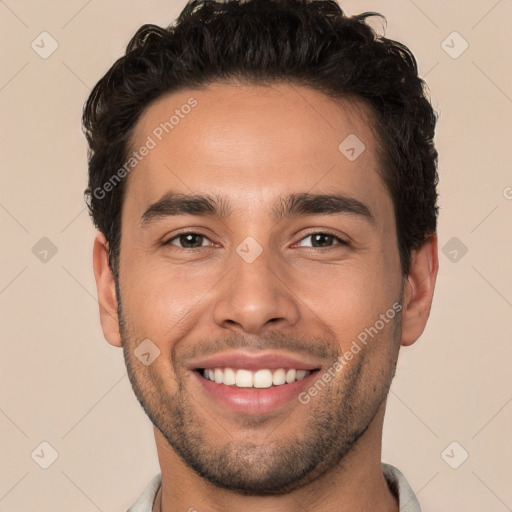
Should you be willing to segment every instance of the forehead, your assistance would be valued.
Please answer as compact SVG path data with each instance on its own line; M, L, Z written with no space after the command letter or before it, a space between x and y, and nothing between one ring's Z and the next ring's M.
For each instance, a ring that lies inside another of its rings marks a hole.
M387 208L393 207L381 178L375 136L372 130L372 115L362 102L351 98L336 100L320 92L307 87L281 83L270 86L230 84L213 84L202 90L187 89L162 96L146 109L136 125L132 139L132 151L139 152L137 164L128 176L123 207L128 203L139 212L169 191L185 193L214 193L220 196L227 196L242 213L254 212L272 197L286 193L305 193L343 192L359 198L371 206L384 201ZM145 146L151 149L139 151Z

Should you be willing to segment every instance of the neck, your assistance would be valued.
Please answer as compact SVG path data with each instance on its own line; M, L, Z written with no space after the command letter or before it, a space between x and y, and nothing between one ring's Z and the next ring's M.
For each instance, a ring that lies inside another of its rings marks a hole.
M367 430L361 437L354 448L342 461L309 484L290 493L276 496L247 496L228 490L218 488L206 481L185 465L158 429L154 426L154 431L162 477L162 485L156 497L153 512L174 512L180 510L222 512L234 512L242 509L247 512L268 512L278 510L282 512L301 512L305 510L312 512L328 511L345 512L356 510L371 510L375 512L398 512L398 502L389 489L382 472L381 458L382 428L385 404L384 403Z

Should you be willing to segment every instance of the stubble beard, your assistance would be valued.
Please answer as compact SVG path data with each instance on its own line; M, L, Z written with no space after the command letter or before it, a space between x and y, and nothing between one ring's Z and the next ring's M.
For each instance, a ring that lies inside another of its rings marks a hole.
M365 353L354 365L343 367L341 382L332 382L320 391L315 400L303 405L297 402L297 407L308 407L310 411L306 423L295 427L295 436L279 436L280 426L291 423L287 417L281 418L269 431L263 442L251 441L251 430L265 427L272 419L263 417L242 419L237 427L244 425L244 436L235 438L221 428L186 390L184 373L176 372L177 390L171 395L160 392L167 388L162 375L152 372L149 367L142 368L133 351L137 344L128 327L123 315L120 297L118 292L118 314L125 361L129 378L137 399L152 422L187 466L215 486L247 495L262 496L286 494L310 483L337 465L343 466L343 459L355 449L360 438L366 432L386 398L395 372L401 328L400 314L394 318L389 339L374 339L371 343L393 343L388 368L381 368L370 383L365 382Z

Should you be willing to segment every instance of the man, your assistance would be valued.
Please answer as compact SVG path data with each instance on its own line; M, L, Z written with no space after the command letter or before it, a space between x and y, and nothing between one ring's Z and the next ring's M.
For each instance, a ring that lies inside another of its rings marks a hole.
M379 511L420 511L419 503L401 471L381 462L381 439L386 400L401 346L412 345L422 333L429 315L437 273L437 155L433 142L436 117L426 96L413 55L401 44L376 35L365 20L368 14L347 18L334 1L260 0L243 2L194 1L185 7L176 24L165 29L150 25L141 26L123 55L94 88L84 110L84 125L89 144L89 208L99 232L94 243L94 264L103 333L110 344L122 347L133 391L153 424L161 470L129 511Z

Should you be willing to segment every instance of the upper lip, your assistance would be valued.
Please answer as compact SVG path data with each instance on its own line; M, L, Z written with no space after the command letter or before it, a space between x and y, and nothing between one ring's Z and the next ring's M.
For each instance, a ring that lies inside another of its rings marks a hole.
M218 354L214 356L202 359L195 360L188 365L191 370L229 367L234 368L241 368L254 371L260 369L268 369L291 368L299 370L314 370L320 367L317 361L308 360L276 352L264 352L233 351L226 353Z

